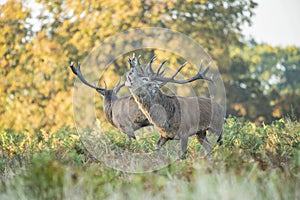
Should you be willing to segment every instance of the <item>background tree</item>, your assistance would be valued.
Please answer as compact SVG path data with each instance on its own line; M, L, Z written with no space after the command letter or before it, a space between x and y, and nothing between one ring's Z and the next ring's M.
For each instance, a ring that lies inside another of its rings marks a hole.
M241 115L254 120L261 116L267 120L288 112L292 104L296 110L295 101L299 96L299 81L299 77L294 77L299 69L299 49L293 47L284 49L269 47L275 52L269 56L266 45L253 45L243 42L241 28L245 23L250 23L256 3L250 0L184 1L180 0L162 1L147 0L133 1L125 0L121 1L73 0L55 1L51 0L37 0L34 6L29 6L23 1L9 0L0 6L1 13L0 18L1 33L0 38L0 64L2 79L0 89L1 94L0 102L2 106L0 110L0 127L5 128L37 130L44 128L52 131L64 126L73 126L72 103L72 92L74 76L69 70L68 66L71 61L83 60L93 48L97 46L106 38L118 32L134 28L153 27L163 27L184 33L200 43L212 56L217 61L227 88L227 94L230 113ZM124 60L115 60L114 68L107 72L112 80L109 84L109 88L124 71ZM170 65L181 59L170 56ZM275 74L276 84L272 83L272 74ZM284 66L284 71L282 67L275 67L278 63ZM155 51L146 53L146 57ZM285 94L286 98L281 98Z
M231 92L229 94L234 95L235 92L240 98L228 98L229 112L235 114L240 115L252 120L264 121L269 122L275 119L288 115L296 117L300 115L299 102L300 93L299 89L300 85L300 78L298 74L300 73L300 66L299 48L293 46L289 46L284 48L280 47L273 47L266 44L258 44L254 41L253 41L243 48L232 47L231 52L232 63L231 70L232 81L226 82L226 86ZM239 69L244 69L244 71L240 71Z

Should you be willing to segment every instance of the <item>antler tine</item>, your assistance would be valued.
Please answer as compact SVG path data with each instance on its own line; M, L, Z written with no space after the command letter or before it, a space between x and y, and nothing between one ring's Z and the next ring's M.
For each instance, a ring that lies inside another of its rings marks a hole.
M154 69L153 71L152 65L153 61L157 58L157 56L153 56L151 60L150 61L149 69L150 69L151 74L155 74Z
M162 73L160 73L160 71L165 63L169 60L167 59L165 59L160 65L157 71L156 75L162 75L163 74L165 70L164 69Z
M209 63L204 71L202 71L203 62L201 61L199 69L197 74L194 78L196 79L194 80L200 79L209 80L207 81L213 82L213 75L212 73L211 77L207 77L205 76L207 72L208 72L210 68L211 62Z
M140 70L142 74L145 74L145 72L142 66L141 65L140 61L141 55L139 55L137 59L137 66L139 70ZM146 71L146 73L147 73L147 72Z
M145 68L145 72L148 73L148 69L151 75L155 74L154 69L153 71L152 64L153 62L157 57L155 54L150 60L146 66ZM148 75L147 73L146 75Z
M72 71L76 76L78 73L74 65L74 64L73 60L70 65L70 67Z
M130 68L133 69L139 70L142 74L147 74L148 76L147 71L148 70L144 70L140 63L140 61L141 55L138 56L137 61L135 55L135 54L134 52L132 58L130 58L129 56L128 61L130 64Z
M206 77L205 75L208 71L210 67L210 62L207 67L203 72L202 69L202 63L201 61L199 69L196 75L193 77L186 80L176 80L174 79L175 77L182 69L186 64L185 62L175 73L171 78L167 78L159 76L155 77L153 77L153 79L164 83L170 82L179 84L183 84L191 82L199 79L203 79L208 81L213 82L212 77Z
M187 62L186 62L182 64L179 68L172 76L170 79L170 80L174 80L174 77L182 70L185 65L186 67ZM162 72L157 75L158 76L162 77L162 79L165 72L165 68ZM165 82L162 80L163 83L160 84L160 87L165 86L163 85L167 84L168 81ZM164 64L164 63L165 62L161 63ZM159 70L158 71L159 73Z
M78 64L78 68L76 69L74 65L74 62L71 62L70 67L73 73L86 85L97 90L97 91L103 95L104 95L104 93L106 89L105 87L105 89L97 87L89 83L84 77L81 72L80 65L79 61Z
M115 87L118 87L120 84L120 79L119 79Z
M131 63L132 60L131 60L129 56L127 60L129 62L130 66L131 69L133 67Z
M141 65L140 62L141 55L139 55L137 59L137 65L141 66L139 65Z
M125 83L124 83L120 85L120 79L119 79L115 87L114 88L114 92L117 93L118 93L118 92L121 88L125 86Z
M107 89L107 85L105 80L104 79L105 91Z
M163 76L165 72L165 68L161 73L158 74L158 76Z
M118 88L115 89L115 93L118 93L121 88L125 86L125 83L124 83L120 85L119 84Z
M171 78L171 79L175 78L180 71L186 66L187 62L184 62L179 68L173 75Z
M130 64L130 68L135 68L136 67L136 63L135 60L136 62L135 53L133 53L132 58L128 57L128 61Z
M130 64L130 68L134 68L135 67L134 58L131 59L129 56L128 61Z
M211 61L207 66L207 67L204 71L203 73L202 70L203 62L202 60L201 60L199 72L202 72L202 74L205 75L208 71L210 67L211 63Z
M208 63L210 64L208 64L206 69L202 72L202 68L203 62L201 59L200 67L199 71L201 72L203 76L205 76L208 71L209 71L211 64L211 62ZM213 75L215 74L211 74L211 75L209 78L207 77L204 78L208 78L205 80L213 81Z

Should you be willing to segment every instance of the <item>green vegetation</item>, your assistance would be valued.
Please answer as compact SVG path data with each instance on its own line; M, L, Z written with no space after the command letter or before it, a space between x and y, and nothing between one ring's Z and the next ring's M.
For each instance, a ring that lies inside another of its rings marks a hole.
M269 125L257 125L239 118L227 118L224 128L224 145L215 148L211 159L195 159L194 154L197 151L192 141L189 150L189 156L187 160L177 161L165 168L154 172L139 174L126 173L108 168L102 163L93 158L84 148L75 130L68 129L62 129L54 133L43 131L33 134L26 132L16 132L8 130L0 132L1 155L0 170L1 175L0 190L0 199L101 199L105 198L112 199L122 199L126 198L135 199L145 198L150 199L172 198L179 199L183 198L194 199L200 197L207 199L295 199L300 197L299 189L300 157L300 123L289 119L281 119ZM128 149L141 149L139 142L127 143L121 143L127 145ZM116 135L111 134L112 141L117 142L113 137L123 140L117 132Z

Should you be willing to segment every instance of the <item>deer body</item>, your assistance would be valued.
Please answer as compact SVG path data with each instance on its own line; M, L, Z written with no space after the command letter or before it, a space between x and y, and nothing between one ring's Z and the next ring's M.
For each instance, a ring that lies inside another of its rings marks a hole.
M125 83L129 88L132 95L142 111L147 118L159 131L161 136L157 144L158 151L164 143L171 139L179 139L181 142L181 148L183 153L183 157L185 157L187 150L188 136L197 135L197 138L207 151L210 152L211 148L206 138L206 131L209 130L216 131L222 124L222 116L223 110L221 106L207 98L201 97L183 97L164 94L159 88L159 81L164 81L163 77L159 75L158 71L155 75L150 63L150 67L138 72L131 60L130 59L131 69L127 74L127 79ZM196 79L188 79L189 82L199 79L209 79L204 76L207 70L203 74L199 71ZM173 79L182 68L179 69L171 79L164 79L176 83L184 83ZM212 119L212 106L214 111L218 117Z
M145 117L143 113L138 107L135 101L132 96L126 96L119 98L108 103L104 101L104 105L106 104L106 106L104 106L104 112L105 110L107 120L113 125L123 132L125 133L132 138L136 139L134 133L137 130L143 127L151 125L146 117ZM110 113L112 114L107 114Z
M131 91L133 96L139 107L150 122L159 130L161 137L158 143L158 150L167 140L177 139L181 140L183 154L185 154L187 149L187 141L189 136L197 135L197 138L201 144L205 147L207 151L211 150L206 140L206 131L211 130L216 131L222 121L221 118L214 118L211 122L212 110L212 103L210 99L203 97L187 97L173 96L165 94L158 89L156 90L152 89L152 92L148 92L146 93L138 91ZM222 116L223 108L215 102L213 102L213 106L215 106L215 112L217 112L217 116Z
M143 127L151 125L140 109L138 107L135 101L132 96L126 96L119 98L117 94L120 88L124 86L119 84L111 90L104 88L100 88L90 84L84 78L80 70L80 65L78 62L78 69L75 68L73 63L71 63L71 68L74 74L85 84L90 87L94 89L99 93L100 93L103 98L103 106L105 114L107 121L111 123L115 127L126 134L130 138L136 139L134 132L135 131Z

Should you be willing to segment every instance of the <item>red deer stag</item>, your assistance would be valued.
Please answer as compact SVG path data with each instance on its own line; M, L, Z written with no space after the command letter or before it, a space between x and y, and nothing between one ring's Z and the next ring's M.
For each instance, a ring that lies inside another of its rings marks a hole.
M210 67L209 64L203 72L202 67L202 61L198 73L193 77L186 80L174 80L175 76L182 70L186 63L179 68L174 75L169 78L163 76L164 72L160 72L164 63L161 63L156 73L151 66L156 57L154 56L145 67L142 66L133 59L129 59L130 69L126 75L127 79L125 85L129 87L131 93L139 107L148 119L160 132L160 138L157 143L157 149L160 156L160 147L171 139L179 139L181 142L182 158L186 158L188 139L189 136L196 135L198 140L204 147L209 154L211 152L211 148L206 136L206 132L209 130L216 134L217 134L218 127L222 127L223 117L223 108L218 103L214 102L207 98L203 97L183 97L164 94L159 88L167 83L185 84L196 80L201 79L213 82L212 77L205 77ZM212 119L212 106L215 113L216 117ZM221 144L221 134L218 139L219 144Z
M76 70L73 61L70 66L73 73L86 85L94 89L103 96L104 101L103 106L106 118L110 123L121 131L127 134L129 138L137 139L133 132L143 127L151 125L140 109L138 107L134 99L130 94L130 96L126 96L119 98L117 95L118 91L124 86L124 84L120 85L120 81L112 90L108 90L105 84L105 88L100 88L93 85L87 82L87 81L83 76L80 69L80 63L78 63L78 67Z

